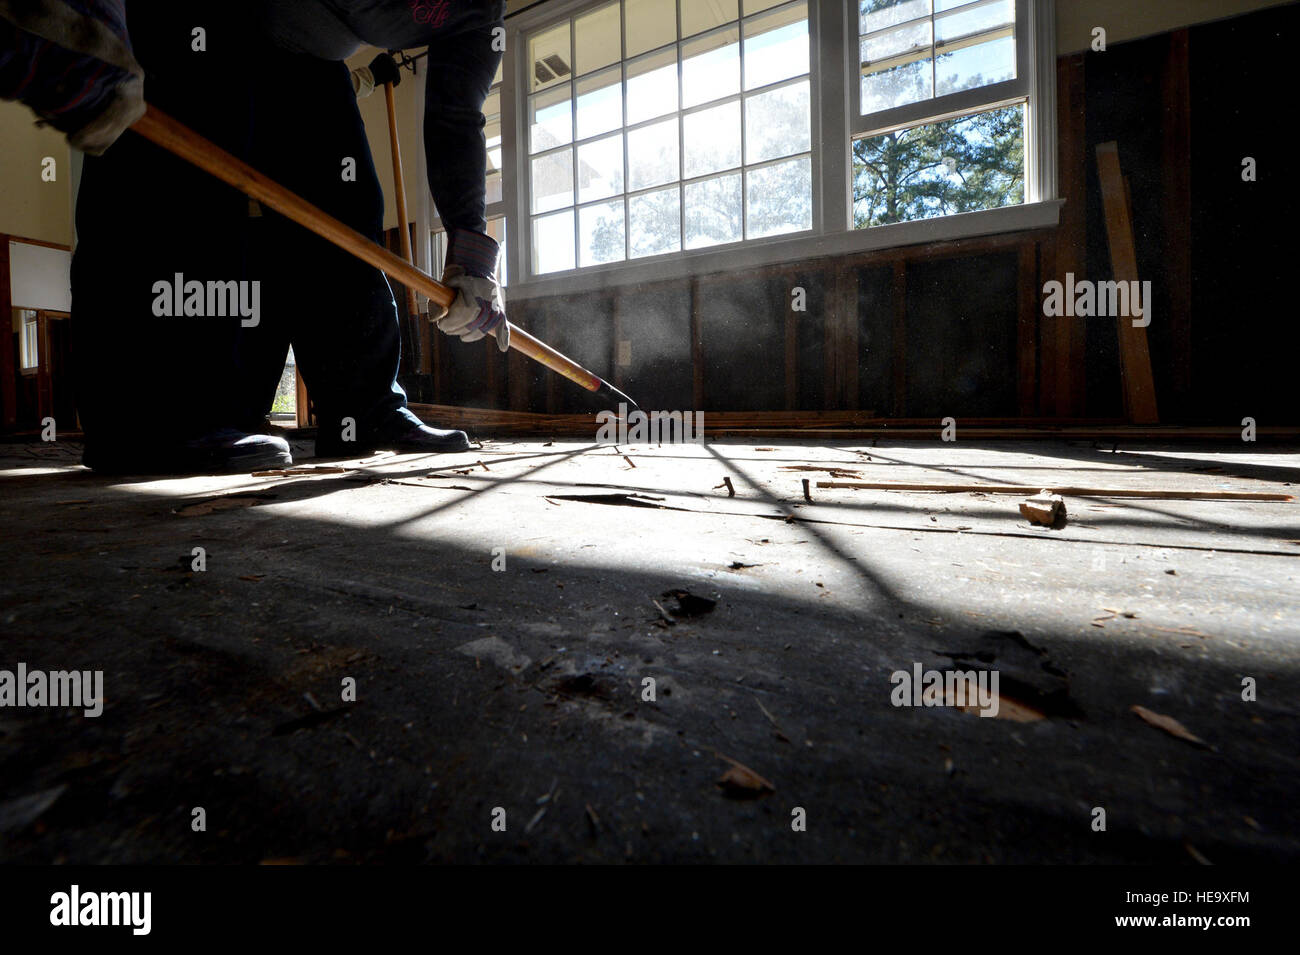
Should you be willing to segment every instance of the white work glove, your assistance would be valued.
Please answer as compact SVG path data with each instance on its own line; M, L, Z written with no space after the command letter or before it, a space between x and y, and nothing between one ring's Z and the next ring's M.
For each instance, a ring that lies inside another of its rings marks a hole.
M368 66L352 70L351 77L354 93L358 99L367 98L376 88L391 84L395 88L401 83L401 71L393 57L386 53L379 53Z
M510 327L505 315L503 293L495 278L499 247L491 237L471 230L451 230L446 264L441 281L459 293L451 305L437 321L438 328L446 334L456 336L465 342L479 341L486 334L495 332L497 347L503 352L509 351Z

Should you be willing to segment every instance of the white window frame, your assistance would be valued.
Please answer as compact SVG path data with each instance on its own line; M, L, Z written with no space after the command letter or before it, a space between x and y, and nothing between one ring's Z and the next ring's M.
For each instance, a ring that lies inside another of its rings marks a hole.
M502 88L504 198L488 216L504 215L512 235L507 250L514 299L599 290L606 287L686 278L698 274L762 267L833 255L844 255L893 247L1050 227L1059 224L1057 180L1055 0L1017 0L1017 77L1013 96L999 84L943 97L947 109L974 102L971 113L1009 101L1026 100L1026 188L1024 204L861 229L852 229L851 143L866 127L857 113L859 90L858 4L853 0L808 0L810 56L813 230L806 232L747 240L723 246L683 251L541 275L532 274L526 104L529 91L520 87L532 73L527 62L527 35L602 5L609 0L549 0L508 17ZM934 98L914 110L920 120L946 118L934 115Z
M1025 204L1056 198L1055 56L1047 65L1051 75L1050 89L1044 89L1037 54L1043 38L1042 30L1049 25L1048 48L1055 52L1054 3L1037 0L1015 0L1016 77L1010 80L932 98L866 115L860 115L861 77L857 3L845 4L850 16L844 27L853 44L846 43L847 75L854 78L849 85L850 127L855 140L907 128L930 124L1021 103L1026 107L1026 179ZM943 12L949 14L960 10L996 3L1002 0L970 0L966 6ZM1050 103L1049 116L1044 115L1043 103Z

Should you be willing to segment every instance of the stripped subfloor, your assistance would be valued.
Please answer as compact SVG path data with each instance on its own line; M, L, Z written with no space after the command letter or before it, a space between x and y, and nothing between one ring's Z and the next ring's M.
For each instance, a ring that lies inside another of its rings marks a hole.
M0 860L25 862L506 861L1224 862L1300 859L1300 510L1295 502L1067 498L1068 521L1054 530L1030 525L1009 495L818 487L852 481L1288 492L1300 481L1295 450L1049 443L720 443L616 448L560 440L550 443L489 442L466 455L317 462L295 445L300 471L181 479L107 479L79 467L76 445L0 444L0 670L103 670L105 704L97 719L71 707L0 708ZM1002 705L992 718L899 691L898 672L997 672Z

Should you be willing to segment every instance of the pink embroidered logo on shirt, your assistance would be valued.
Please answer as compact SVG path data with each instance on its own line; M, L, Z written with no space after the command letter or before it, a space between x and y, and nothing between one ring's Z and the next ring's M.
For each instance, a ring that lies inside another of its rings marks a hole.
M429 25L436 29L444 25L450 13L451 0L410 0L414 20L418 23Z

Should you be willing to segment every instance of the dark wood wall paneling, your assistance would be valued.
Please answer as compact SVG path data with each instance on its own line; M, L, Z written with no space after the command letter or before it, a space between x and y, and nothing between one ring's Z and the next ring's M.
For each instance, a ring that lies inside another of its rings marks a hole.
M784 409L786 400L785 375L786 320L790 304L788 279L782 274L750 275L741 283L724 276L702 278L698 284L702 352L708 357L710 374L706 375L703 410L763 411Z
M906 415L923 417L1014 417L1018 415L1018 255L1015 249L1004 253L909 263L906 270L905 322Z
M635 287L621 291L616 297L619 319L611 357L602 365L588 366L606 378L611 370L617 377L616 385L649 409L688 409L702 406L693 404L692 345L691 331L692 297L691 282L678 282L655 287ZM617 364L619 340L627 342L630 364L623 366Z
M825 322L820 318L825 315L831 299L834 284L829 281L829 270L802 270L795 273L789 282L791 293L797 287L806 291L806 310L799 312L793 310L793 295L787 297L786 325L786 368L787 382L785 411L815 411L824 408L824 390L822 386L822 373L825 357Z
M726 273L571 296L553 296L509 303L511 319L628 392L646 408L718 411L863 411L885 417L928 415L942 405L945 414L990 417L1034 416L1038 373L1039 253L1053 234L1039 231L915 246L737 273ZM562 414L595 410L589 397L515 354L504 360L492 380L474 349L444 348L439 371L457 405ZM619 341L628 343L632 364L619 367ZM805 311L794 311L795 289L802 289Z
M1300 193L1295 184L1295 38L1300 35L1300 5L1291 5L1189 30L1191 119L1191 207L1190 240L1192 320L1191 349L1191 410L1199 420L1237 426L1245 415L1255 417L1260 426L1300 421L1296 366L1300 356L1300 325L1297 321L1295 224L1300 213ZM1242 159L1248 156L1257 160L1257 182L1242 181Z
M858 409L883 416L900 415L899 404L902 397L902 365L895 360L894 342L898 325L896 303L903 301L902 289L894 287L895 279L906 275L901 263L897 263L897 268L889 264L853 268L856 299L854 311L857 319L858 365Z

